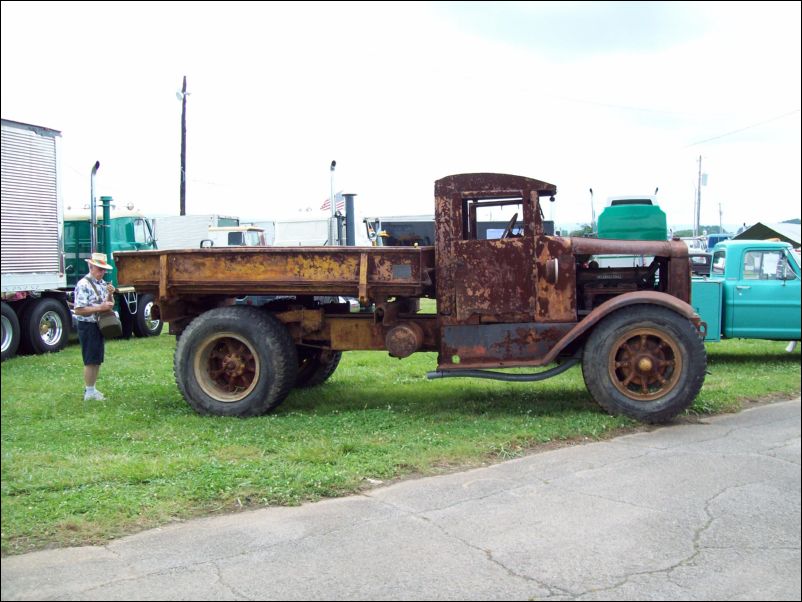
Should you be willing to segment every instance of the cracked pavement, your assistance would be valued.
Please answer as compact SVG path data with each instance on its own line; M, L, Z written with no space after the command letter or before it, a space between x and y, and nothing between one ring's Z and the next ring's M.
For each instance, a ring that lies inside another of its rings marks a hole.
M552 450L465 472L400 482L352 496L288 508L272 508L177 523L96 546L43 551L2 559L2 600L306 600L329 599L394 600L668 600L800 600L800 399L749 408L739 414L713 417L694 424L678 424L608 440Z

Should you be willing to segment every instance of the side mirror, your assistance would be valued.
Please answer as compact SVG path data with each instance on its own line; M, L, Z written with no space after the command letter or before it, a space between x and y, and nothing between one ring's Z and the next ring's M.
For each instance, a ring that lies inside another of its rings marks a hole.
M209 239L202 239L200 243L200 248L209 248L213 247L214 243L213 240Z

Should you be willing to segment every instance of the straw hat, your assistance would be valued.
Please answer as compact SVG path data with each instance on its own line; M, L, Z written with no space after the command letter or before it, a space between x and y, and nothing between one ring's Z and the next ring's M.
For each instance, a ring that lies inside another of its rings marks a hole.
M105 270L113 270L113 266L107 263L107 258L106 254L102 253L92 253L91 259L86 259L86 262L89 264Z

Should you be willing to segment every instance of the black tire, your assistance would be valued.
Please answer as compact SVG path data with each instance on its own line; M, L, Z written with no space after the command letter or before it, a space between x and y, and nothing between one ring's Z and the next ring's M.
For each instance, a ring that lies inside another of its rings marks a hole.
M56 299L44 297L30 303L24 312L21 325L21 347L25 352L37 354L57 352L63 349L68 342L70 330L70 317L66 305Z
M698 394L704 381L706 368L706 352L703 341L690 321L672 310L658 306L636 305L618 311L604 319L594 330L586 343L582 363L585 383L593 398L611 414L622 414L643 422L652 423L666 422L690 406Z
M295 387L300 388L310 388L321 384L327 380L333 374L337 368L342 356L341 352L301 346L297 346L298 364L298 374L295 383Z
M10 305L4 302L1 304L2 310L2 361L12 358L16 355L19 346L21 334L19 321L17 315Z
M177 344L174 361L176 382L184 397L193 409L201 414L244 417L262 415L274 409L284 401L295 383L298 364L295 345L285 326L274 317L256 308L240 306L212 309L194 319L183 332Z
M138 297L137 304L137 311L133 318L133 328L134 334L138 337L147 337L160 335L163 327L163 323L160 319L158 307L155 304L155 297L151 294L143 294Z

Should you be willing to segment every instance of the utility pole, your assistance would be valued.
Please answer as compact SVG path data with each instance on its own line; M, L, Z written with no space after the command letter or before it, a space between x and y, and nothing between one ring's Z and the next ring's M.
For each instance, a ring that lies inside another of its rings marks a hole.
M699 178L696 185L696 206L693 215L693 234L694 238L699 235L699 219L700 209L702 205L702 155L699 155Z
M186 77L184 75L182 89L177 95L182 102L181 131L181 151L180 184L180 215L186 215L186 98L188 94L186 91Z

